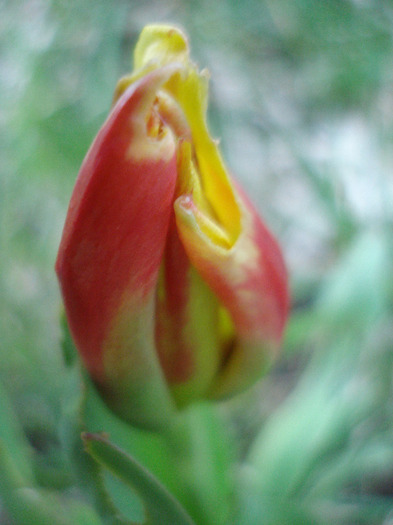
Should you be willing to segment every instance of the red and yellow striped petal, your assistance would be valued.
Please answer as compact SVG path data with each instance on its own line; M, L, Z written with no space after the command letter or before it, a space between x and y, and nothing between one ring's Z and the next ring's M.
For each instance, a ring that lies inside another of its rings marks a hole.
M157 117L154 113L154 103L158 89L177 68L169 67L152 72L128 88L117 102L91 147L81 168L71 200L56 265L70 328L77 346L93 378L103 391L108 402L124 415L134 420L149 420L152 416L146 407L151 405L156 416L160 414L159 407L172 405L157 357L154 338L156 285L165 247L170 218L173 213L173 200L176 182L176 140L169 128L159 121L160 130L155 129ZM148 404L142 401L147 397L151 398Z
M287 276L281 253L276 242L246 199L238 193L239 204L242 214L242 230L234 244L229 248L217 243L206 227L206 218L190 196L179 197L175 204L176 219L180 238L190 261L219 300L221 307L226 310L232 324L232 334L227 322L221 336L225 351L220 368L209 392L210 397L224 397L237 392L255 382L274 358L279 346L283 332L288 310Z

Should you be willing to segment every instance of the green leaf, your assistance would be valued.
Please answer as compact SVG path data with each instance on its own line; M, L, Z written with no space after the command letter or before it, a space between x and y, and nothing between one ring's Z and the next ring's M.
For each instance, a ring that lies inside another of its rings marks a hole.
M30 454L30 448L21 426L17 418L7 394L0 381L0 442L2 442L4 447L8 450L16 469L19 471L25 481L32 482L33 478Z
M389 285L391 278L389 239L379 232L365 231L355 237L339 264L335 266L322 285L317 306L329 335L331 330L336 331L341 330L346 334L351 327L353 330L353 335L357 335L362 341L386 309L388 303ZM355 350L358 345L354 345Z
M68 461L70 474L72 475L80 492L95 508L103 518L107 518L110 523L118 511L113 504L105 488L101 474L101 470L98 464L84 451L82 442L80 438L82 432L86 431L86 427L84 423L83 412L86 400L86 390L83 380L83 375L78 361L74 366L69 368L63 391L63 412L62 423L59 429L59 433L62 446Z
M22 525L102 525L102 522L93 509L84 503L67 498L61 498L57 493L25 487L14 491L11 498L11 505L9 505L12 509L14 518L18 524Z
M9 451L0 439L0 494L5 507L17 525L98 525L102 523L93 509L84 503L67 498L62 498L60 494L54 492L26 486L26 481L17 468L14 459Z
M165 488L156 478L133 458L111 443L103 435L86 433L82 436L85 443L86 449L93 458L102 466L106 468L122 480L140 495L145 505L145 510L147 518L146 525L190 525L194 523L180 504Z
M90 460L94 463L99 470L101 479L103 483L103 489L107 498L109 499L115 511L113 513L119 521L129 524L130 522L139 524L143 523L145 516L144 505L138 494L121 479L115 475L110 471L106 469L102 469L92 457L88 456Z

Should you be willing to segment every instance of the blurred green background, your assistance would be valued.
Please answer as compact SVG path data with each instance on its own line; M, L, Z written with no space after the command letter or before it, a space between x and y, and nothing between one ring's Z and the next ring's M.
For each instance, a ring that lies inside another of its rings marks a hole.
M237 457L245 462L239 470L243 494L238 523L258 525L261 513L266 524L344 523L349 524L393 524L393 399L392 395L393 333L392 224L393 206L393 3L387 0L221 0L179 1L3 0L0 4L0 167L0 383L24 431L44 480L50 471L56 479L60 444L58 433L65 376L59 341L60 296L53 268L66 210L77 172L89 145L109 109L116 80L131 69L131 52L141 29L146 23L166 21L178 24L189 34L194 61L211 72L209 123L214 135L220 138L225 161L249 193L283 246L291 278L293 311L282 354L272 373L251 391L221 407L240 443ZM10 523L0 505L0 524Z

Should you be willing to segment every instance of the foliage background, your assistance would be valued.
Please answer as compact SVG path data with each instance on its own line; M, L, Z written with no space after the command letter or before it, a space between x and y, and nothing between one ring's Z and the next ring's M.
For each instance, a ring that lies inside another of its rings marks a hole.
M60 299L53 267L70 193L83 156L109 108L116 79L130 69L130 55L139 32L145 23L165 21L180 24L189 36L195 61L211 70L210 127L221 142L224 156L282 243L291 277L293 313L281 358L272 373L252 391L221 407L239 443L238 457L247 463L240 471L243 490L239 522L254 524L262 511L267 523L376 523L393 524L393 406L392 399L393 281L392 277L393 157L393 6L388 0L267 0L169 1L14 0L0 2L0 39L1 159L0 188L0 382L34 453L35 467L43 485L61 484L62 470L59 431L65 374L59 342ZM0 523L9 523L5 510L0 508Z

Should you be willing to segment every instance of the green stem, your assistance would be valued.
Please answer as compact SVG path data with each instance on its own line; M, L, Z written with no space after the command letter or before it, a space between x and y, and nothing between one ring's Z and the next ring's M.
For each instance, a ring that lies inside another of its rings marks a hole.
M223 525L228 523L228 517L231 513L233 499L232 494L232 485L230 477L231 454L228 439L216 408L210 403L199 404L179 413L177 417L171 421L162 434L174 459L173 463L179 477L182 481L181 488L181 493L177 495L184 505L190 512L196 522L205 525Z

